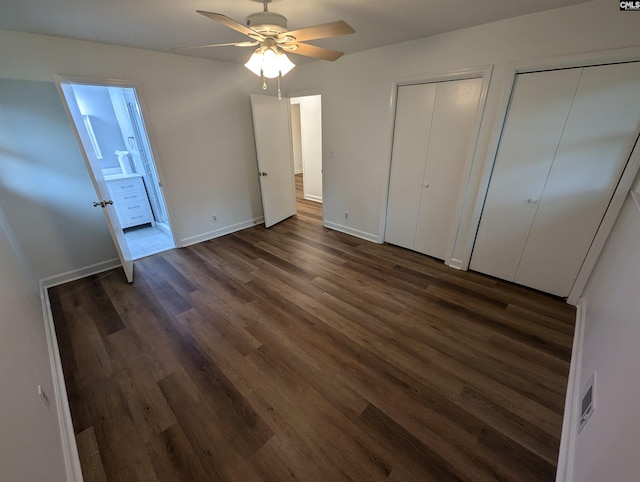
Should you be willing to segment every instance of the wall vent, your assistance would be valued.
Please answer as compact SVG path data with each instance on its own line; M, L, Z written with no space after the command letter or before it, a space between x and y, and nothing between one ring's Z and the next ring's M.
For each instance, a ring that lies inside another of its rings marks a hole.
M579 428L579 434L588 421L595 410L595 394L594 390L595 378L595 372L588 382L583 391L581 399L581 412Z

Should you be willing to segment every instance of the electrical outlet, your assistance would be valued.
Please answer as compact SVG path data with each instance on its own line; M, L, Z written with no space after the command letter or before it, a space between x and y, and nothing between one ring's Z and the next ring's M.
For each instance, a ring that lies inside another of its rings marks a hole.
M212 222L215 223L218 221L217 214L212 214L211 217Z
M349 212L347 211L345 211L344 216L345 220L348 220L349 218Z
M40 384L37 387L38 394L47 408L51 407L50 406L50 401L46 393Z

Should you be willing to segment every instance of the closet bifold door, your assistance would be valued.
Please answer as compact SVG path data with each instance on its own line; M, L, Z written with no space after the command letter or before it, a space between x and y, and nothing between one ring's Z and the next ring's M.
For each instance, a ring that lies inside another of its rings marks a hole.
M469 79L443 82L437 84L435 104L422 185L422 193L418 215L414 245L416 251L444 260L450 256L449 252L458 222L458 208L464 186L464 168L469 152L482 85L482 78Z
M612 197L637 138L640 125L640 62L590 67L584 69L551 171L517 271L515 282L563 297L568 296Z
M640 125L640 63L635 62L518 75L499 148L471 261L470 268L562 297L568 296L609 204L637 138Z
M392 155L385 241L441 259L446 259L458 221L457 214L464 184L465 163L468 157L482 85L482 79L475 78L398 87L398 93Z
M436 93L436 83L402 86L398 88L389 191L385 237L386 242L413 250L419 208L423 188L422 183L423 178Z
M469 268L477 271L510 281L514 281L521 256L552 164L581 74L581 68L556 71L521 74L517 76L486 199Z

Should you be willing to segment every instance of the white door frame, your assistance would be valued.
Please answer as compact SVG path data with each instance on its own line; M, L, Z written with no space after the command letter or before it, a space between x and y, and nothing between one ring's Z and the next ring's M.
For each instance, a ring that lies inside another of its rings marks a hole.
M476 150L490 82L493 69L492 65L463 69L459 69L443 72L410 77L392 83L391 100L391 110L393 114L390 121L390 131L392 139L390 146L386 191L383 197L382 216L379 228L380 236L380 242L384 242L384 234L386 229L387 211L390 183L393 146L393 137L395 130L395 123L397 104L398 88L403 86L480 78L483 80L481 92L477 108L472 137L469 141L469 149L464 163L462 195L457 204L455 211L457 220L454 224L454 228L449 236L448 253L444 261L446 265L459 269L464 269L461 262L453 257L457 240L462 226L463 209L467 198L471 177L471 170L476 154Z
M322 203L323 199L322 170L323 157L322 132L322 115L321 111L322 107L322 94L310 94L312 95L291 96L290 99L291 106L296 105L300 106L300 127L302 154L303 191L303 197L308 200ZM309 166L309 146L305 139L309 137L310 128L304 120L310 117L304 114L308 111L303 98L318 97L320 106L319 119L320 117L320 130L319 134L320 142L320 169L319 178L321 187L319 196L310 194L308 190L308 182L309 178L313 179L317 179L313 174Z
M635 61L640 61L640 46L631 48L619 49L564 56L551 57L511 63L508 68L507 81L496 115L497 121L493 128L486 159L491 161L485 163L482 169L481 177L470 220L466 244L461 247L462 251L459 269L468 270L489 185L491 174L496 160L498 149L517 75L522 73L610 64ZM596 263L640 167L640 146L637 142L612 198L612 199L567 299L568 304L575 305L584 290Z

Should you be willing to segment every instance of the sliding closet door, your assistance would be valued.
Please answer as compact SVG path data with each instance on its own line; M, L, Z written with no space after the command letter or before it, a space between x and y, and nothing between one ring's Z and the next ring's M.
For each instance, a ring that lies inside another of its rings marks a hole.
M474 247L470 268L500 278L513 282L546 180L552 164L581 74L580 69L558 71L523 74L517 76L512 97Z
M413 249L419 208L423 187L422 183L432 121L436 90L436 83L398 87L398 91L391 168L385 237L386 242L407 248Z
M414 247L415 250L440 259L447 259L450 255L449 251L458 222L457 212L464 187L464 169L473 136L476 114L482 86L482 78L437 83L437 88L423 182L422 194L418 216Z
M568 295L608 206L637 137L640 124L640 62L593 67L584 69L551 171L516 275L514 282L562 296Z

